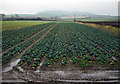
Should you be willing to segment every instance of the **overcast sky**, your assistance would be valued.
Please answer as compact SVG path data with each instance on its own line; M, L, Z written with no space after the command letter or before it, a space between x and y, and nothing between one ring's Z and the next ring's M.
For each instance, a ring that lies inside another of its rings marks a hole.
M33 13L31 14L44 11L53 10L71 11L78 11L82 12L83 11L92 13L97 14L104 15L102 14L109 15L107 14L114 15L118 15L118 1L120 0L0 0L0 12L7 14L14 14L14 13L18 14L23 13L21 14L26 13L26 14L31 13Z

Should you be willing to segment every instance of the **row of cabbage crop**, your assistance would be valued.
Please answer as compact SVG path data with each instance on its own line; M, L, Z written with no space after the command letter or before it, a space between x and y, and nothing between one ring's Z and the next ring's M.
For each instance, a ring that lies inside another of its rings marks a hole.
M94 32L94 36L96 34L96 39L98 36L97 32L105 32L101 30L96 30L94 31L94 28L93 28L86 26L78 24L72 23L60 23L54 28L52 30L46 37L39 42L33 47L26 52L19 63L21 66L34 69L37 69L38 67L42 61L45 61L43 66L51 67L52 66L62 66L70 64L68 63L76 64L80 67L94 66L96 64L100 64L100 66L105 65L116 66L116 64L118 61L118 60L113 58L114 55L110 54L110 52L107 52L106 48L103 48L98 45L100 45L90 39L93 39L91 35L87 35L86 37L86 34ZM102 34L105 35L100 39L102 39L106 40L106 34ZM108 36L110 35L107 35L108 38L111 39L111 35L109 38ZM100 37L102 36L100 35L99 35ZM88 30L89 28L89 32ZM91 31L92 29L93 31ZM115 39L114 37L113 39ZM108 45L107 43L106 45ZM117 40L117 37L116 38ZM96 31L96 33L95 32Z
M41 24L28 27L15 30L3 31L2 34L2 50L4 51L9 48L23 41L29 37L33 35L39 31L47 27L53 23L48 23L46 24Z
M81 51L85 53L82 53L82 57L84 54L88 55L83 58L85 59L86 57L87 61L88 62L97 61L101 64L103 65L104 64L105 66L105 62L107 64L115 64L115 63L117 60L113 58L114 57L110 54L108 53L110 52L108 52L104 49L100 47L98 47L100 46L92 41L90 40L92 39L87 38L90 36L86 37L86 35L82 34L84 32L80 30L82 29L78 27L76 27L76 32L78 31L78 33L77 34L75 32L73 35L75 35L76 34L76 36L77 37L79 38L79 41L78 42L82 42L79 44L78 45L82 44L84 51ZM77 40L75 42L76 45L77 43ZM78 49L81 50L81 48ZM74 31L73 29L72 31ZM76 39L77 39L77 38L74 38Z
M118 51L119 50L118 47L119 49L118 40L118 36L116 35L114 35L103 30L99 29L84 25L83 26L82 24L80 29L85 36L92 41L97 44L108 52L112 55L118 58L119 58L120 54ZM76 27L79 27L79 24L76 24Z
M49 49L52 47L48 45L51 44L54 40L55 36L54 38L55 32L55 31L59 31L57 30L59 25L58 25L52 29L47 35L46 37L45 37L41 40L35 45L26 52L21 59L19 63L19 65L24 66L24 67L27 66L27 68L33 68L34 69L38 67L40 62L42 62L42 61L45 57L45 55L46 57L48 52L49 54Z
M7 52L3 53L2 60L3 65L4 64L8 63L10 59L14 56L18 55L20 53L26 48L34 42L39 38L46 32L50 29L52 25L50 26L48 26L50 27L46 29L38 34L32 38L26 41L15 47L11 49Z

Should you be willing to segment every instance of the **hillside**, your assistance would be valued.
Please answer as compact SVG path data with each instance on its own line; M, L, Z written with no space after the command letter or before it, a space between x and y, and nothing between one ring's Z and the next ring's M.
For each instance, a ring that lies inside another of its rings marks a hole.
M70 17L74 16L74 14L79 17L80 16L96 16L96 15L91 13L85 12L77 12L63 11L47 11L43 12L38 12L37 15L43 17L57 17L55 16L60 17Z
M42 12L39 12L35 14L17 14L18 16L23 17L44 17L48 18L53 17L73 17L74 15L74 13L77 17L84 16L98 16L96 15L91 13L85 12L77 12L63 11L46 11ZM16 17L16 15L15 14L12 14L8 16L12 16Z

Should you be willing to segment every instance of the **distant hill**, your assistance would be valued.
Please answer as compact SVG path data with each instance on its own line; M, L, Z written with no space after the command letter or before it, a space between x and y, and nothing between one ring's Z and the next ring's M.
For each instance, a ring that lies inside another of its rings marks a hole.
M80 16L96 16L96 15L91 13L85 12L77 12L73 13L75 12L63 11L44 11L46 12L41 12L37 13L38 16L45 17L57 17L55 16L62 17L70 17L74 16L74 14L79 17Z
M54 17L58 16L56 17L73 17L74 16L74 12L64 11L45 11L43 12L39 12L35 14L17 14L18 16L23 17L46 17L47 18ZM86 12L75 12L75 15L79 17L80 16L96 16L98 15ZM8 15L11 16L16 17L16 15L14 14L10 14L12 15Z

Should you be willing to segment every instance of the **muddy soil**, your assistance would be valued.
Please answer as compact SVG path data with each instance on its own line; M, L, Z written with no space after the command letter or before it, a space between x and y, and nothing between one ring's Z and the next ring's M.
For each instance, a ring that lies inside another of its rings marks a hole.
M119 78L118 80L118 72L120 71L116 70L111 71L113 70L83 70L73 71L75 70L71 71L50 71L38 70L40 71L26 70L24 69L19 66L14 67L11 71L5 72L3 72L3 79L4 81L11 80L15 80L16 83L17 79L19 82L19 80L24 81L41 82L59 81L74 82L90 81L112 81L116 82L114 81L118 82Z

